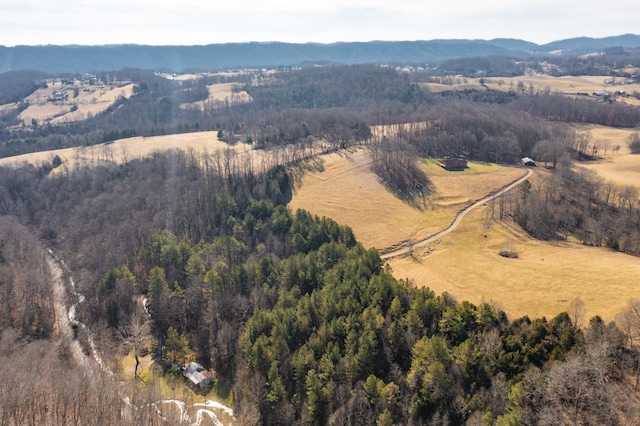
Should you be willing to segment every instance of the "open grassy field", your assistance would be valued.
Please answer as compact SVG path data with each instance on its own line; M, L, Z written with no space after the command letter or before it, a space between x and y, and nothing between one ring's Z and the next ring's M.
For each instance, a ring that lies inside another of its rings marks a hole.
M491 221L488 228L484 219L487 215L486 208L471 212L457 230L438 241L415 252L413 257L394 258L388 261L397 278L410 278L417 286L427 286L437 293L447 292L459 300L467 300L473 303L492 302L505 311L511 319L525 315L549 318L569 309L570 302L579 297L585 304L585 316L587 320L597 314L608 320L613 320L617 314L624 310L629 299L640 297L637 285L640 279L640 261L635 257L600 248L589 247L568 243L551 243L534 240L519 230L500 222ZM504 258L498 252L505 249L515 250L519 255L518 259Z
M64 84L60 82L48 83L47 88L42 88L37 90L24 100L31 105L18 116L29 127L34 119L38 124L48 123L53 124L83 120L90 116L105 111L120 96L127 98L132 95L134 84L110 87L90 85L72 84ZM74 97L74 91L78 93Z
M574 124L567 125L578 132L589 132L591 136L591 140L587 148L587 152L591 154L594 144L597 148L597 156L603 158L609 158L629 153L628 143L628 139L631 134L635 132L640 132L640 128L616 128L590 124ZM613 151L616 146L620 147L619 151Z
M383 249L420 240L436 233L450 224L458 212L468 205L486 195L499 189L525 173L522 169L470 162L468 170L458 172L446 172L433 161L426 162L423 167L432 180L436 192L431 201L431 205L422 210L413 208L387 191L378 178L370 169L370 158L365 148L349 152L343 151L317 158L321 166L305 174L296 186L290 206L292 210L304 208L316 215L330 217L342 224L351 226L358 240L368 247Z
M212 84L207 86L209 92L209 96L207 100L191 103L181 105L181 108L190 109L198 109L203 110L208 106L216 107L217 106L221 106L228 102L232 104L246 103L251 101L251 96L245 91L234 92L234 89L237 85L237 83L222 83L218 84Z
M603 249L564 243L550 243L534 240L518 229L491 219L491 204L470 213L456 231L431 244L416 250L412 256L388 260L397 278L410 278L417 286L427 286L438 293L447 292L460 300L468 300L474 303L493 302L514 318L524 315L552 317L567 309L572 300L579 297L585 302L586 319L597 314L610 321L622 311L630 298L640 297L636 284L640 278L640 262L637 258ZM290 205L291 209L304 208L317 215L330 217L338 222L352 227L358 240L368 247L382 248L415 241L433 234L449 225L457 212L467 205L522 175L522 169L472 163L466 172L446 172L430 161L424 166L436 189L433 206L422 211L412 208L387 192L369 168L369 159L364 149L349 153L337 153L319 158L322 165L304 175L299 182ZM516 250L520 256L516 259L503 258L497 253L504 249Z
M610 156L597 161L581 163L579 167L595 171L601 177L606 181L610 181L620 186L633 186L640 189L640 156L629 154L624 155Z
M237 144L232 146L219 140L216 132L200 132L194 133L149 137L137 137L119 140L109 143L83 147L70 148L33 153L0 159L0 166L18 166L26 163L38 165L51 162L55 155L59 155L63 162L62 170L66 169L71 170L76 166L87 165L94 165L109 161L119 163L134 159L147 157L156 151L164 151L172 149L180 149L185 151L192 150L197 153L212 153L229 149L233 150L238 155L245 155L254 157L258 154L245 144Z
M591 125L574 125L575 129L581 131L589 131L592 136L592 140L591 145L598 145L598 159L594 161L584 162L579 163L577 166L594 171L605 181L609 181L621 186L634 186L640 189L640 155L634 155L630 153L627 143L627 139L631 133L639 132L640 129L619 129L601 126ZM614 153L613 149L616 145L620 145L620 150ZM607 145L606 154L603 147Z
M603 91L611 94L617 91L623 91L630 95L636 92L640 92L640 84L624 84L626 79L618 78L614 79L610 76L569 76L555 77L548 75L534 75L530 76L506 77L491 77L482 79L487 87L497 90L508 91L517 91L521 81L526 93L545 91L566 93L571 95L586 94L590 95L595 92ZM451 84L429 83L425 84L430 90L437 92L448 90L481 89L480 78L473 78L453 77ZM619 100L632 104L639 105L640 101L631 97L618 97Z

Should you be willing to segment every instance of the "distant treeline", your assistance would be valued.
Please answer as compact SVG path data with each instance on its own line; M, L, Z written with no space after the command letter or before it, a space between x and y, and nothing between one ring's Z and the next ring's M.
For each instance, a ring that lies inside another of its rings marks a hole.
M582 122L624 127L640 125L640 109L631 105L612 103L599 103L592 99L574 99L558 94L545 93L505 92L486 89L431 93L406 74L389 68L369 65L346 67L322 67L256 75L253 84L247 84L245 75L237 77L254 100L249 103L230 103L206 107L203 111L181 108L180 104L206 99L208 78L180 83L160 77L154 73L132 69L100 75L100 79L132 81L136 84L135 94L129 99L121 98L106 111L81 122L23 128L8 128L9 124L15 122L19 109L12 110L1 117L5 125L0 131L0 157L42 150L92 145L120 138L211 130L219 130L219 137L231 143L242 142L255 144L255 148L266 148L286 144L306 143L321 139L340 146L369 141L372 136L371 126L418 122L432 122L432 129L401 136L417 148L420 153L427 156L462 155L472 159L510 161L532 153L536 142L548 138L551 122Z
M416 65L438 65L463 58L506 57L514 61L533 60L553 61L567 57L578 58L583 62L602 63L600 56L619 57L618 64L629 64L633 49L640 46L639 36L631 34L596 39L584 37L562 40L542 45L522 40L501 38L489 40L441 39L437 40L346 42L328 44L312 43L300 44L276 42L231 43L188 46L156 46L125 44L121 45L86 46L78 45L17 46L11 47L0 46L0 72L34 69L50 73L89 73L131 67L169 72L210 71L327 65L379 64Z

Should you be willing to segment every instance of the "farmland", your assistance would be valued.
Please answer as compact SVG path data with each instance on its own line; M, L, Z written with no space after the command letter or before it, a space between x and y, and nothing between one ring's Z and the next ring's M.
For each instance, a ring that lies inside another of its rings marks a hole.
M459 299L478 303L491 301L512 316L551 317L567 310L574 299L579 298L586 303L587 318L596 314L611 320L625 308L629 299L638 296L635 285L640 277L640 265L635 257L602 249L564 242L545 242L533 239L511 223L495 220L497 206L489 205L470 213L456 231L434 243L416 250L412 255L388 260L396 276L411 279L417 286L427 286L438 293L446 292ZM433 162L427 162L424 167L437 189L430 207L422 211L407 205L386 191L369 169L365 151L335 154L321 158L322 168L304 175L289 207L307 209L315 214L330 217L353 228L357 238L367 246L382 249L394 246L409 245L447 227L462 208L514 180L524 172L520 169L486 164L472 164L466 172L446 172ZM613 155L603 162L581 166L596 169L604 178L614 180L619 184L634 182L638 172L638 158L631 155ZM507 259L497 254L506 247L511 247L520 254L517 259ZM609 128L610 137L620 138L625 135ZM607 129L597 128L595 134L602 138Z
M447 80L447 84L439 83L426 83L427 88L435 92L440 92L446 90L454 90L477 89L481 88L515 92L520 91L524 93L534 94L540 92L556 92L578 97L593 97L594 93L604 92L613 95L622 92L622 96L616 96L617 100L634 105L640 105L640 101L633 96L634 93L640 93L640 84L623 78L617 78L609 76L568 76L554 77L547 75L529 75L531 76L475 78L454 77Z
M467 78L475 87L425 91L425 84L447 74L435 68L357 65L303 67L272 72L189 75L130 69L100 74L102 81L122 81L119 90L133 84L130 95L113 93L111 106L94 115L87 112L76 120L51 107L82 108L64 101L82 99L83 89L62 81L44 90L43 80L7 78L5 102L17 102L0 108L0 220L0 293L13 309L1 312L1 391L10 398L6 414L23 422L29 410L48 420L64 418L70 390L84 390L77 413L93 414L101 379L114 387L103 417L113 424L201 423L201 421L247 424L547 424L558 412L567 423L618 424L606 415L614 411L620 423L638 423L640 406L629 403L637 373L637 328L640 230L636 158L626 146L640 124L640 112L625 95L613 101L543 89L516 79L512 83ZM190 390L181 372L193 360L216 379ZM39 371L27 365L37 341L50 348ZM57 374L72 365L87 365L88 378ZM563 399L577 382L589 393L576 402ZM39 379L50 384L48 395L39 398ZM523 156L535 158L539 167L521 165ZM201 409L220 407L225 416Z
M29 105L27 109L21 112L20 116L25 126L36 125L65 123L79 121L103 112L120 97L129 98L132 94L134 85L130 83L125 83L109 86L98 84L83 83L79 81L64 83L60 81L47 83L47 87L39 89L25 99Z
M469 215L455 232L439 241L417 250L413 255L387 260L397 276L411 279L417 286L427 286L438 293L447 292L458 299L479 303L489 300L513 316L526 314L532 317L551 317L566 309L577 296L585 302L587 314L612 319L624 309L628 300L636 296L634 284L640 277L640 270L635 257L602 249L567 243L542 242L531 238L510 223L491 220L493 206L486 206ZM424 161L422 166L437 190L424 210L413 208L389 192L370 169L371 161L366 148L342 151L318 157L304 166L291 170L296 179L294 195L289 205L291 212L301 207L316 215L329 217L352 228L356 236L365 246L385 250L410 245L447 227L458 212L471 203L517 179L524 171L519 168L472 162L465 171L447 172L433 160ZM147 156L154 152L175 149L211 154L232 149L237 160L259 163L262 153L244 144L229 145L218 140L215 132L122 139L106 145L48 151L0 159L0 165L40 164L49 163L58 154L64 165L58 172L86 165L126 161ZM598 161L582 163L578 166L594 170L604 179L613 181L618 185L638 185L640 174L639 158L629 154L624 141L631 131L597 126L576 126L580 131L590 130L594 143L622 144L621 154L609 154ZM505 259L497 253L506 246L514 246L519 254L519 259Z

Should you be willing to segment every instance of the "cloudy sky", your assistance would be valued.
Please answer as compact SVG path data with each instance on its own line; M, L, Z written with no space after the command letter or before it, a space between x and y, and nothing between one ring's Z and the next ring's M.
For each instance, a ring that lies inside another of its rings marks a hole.
M452 39L456 38L487 39L500 37L517 38L541 44L562 39L581 36L601 37L640 32L640 6L637 0L620 0L610 3L599 0L430 0L295 0L127 0L0 0L0 45L8 46L21 45L70 44L90 45L131 43L157 45L200 45L214 43L257 41L313 42L326 43L345 41Z

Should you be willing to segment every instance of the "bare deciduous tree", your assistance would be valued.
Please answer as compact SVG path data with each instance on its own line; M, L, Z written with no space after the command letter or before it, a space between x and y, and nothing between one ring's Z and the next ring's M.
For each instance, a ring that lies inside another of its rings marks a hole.
M139 365L139 357L141 354L143 349L152 337L151 334L150 320L143 314L137 311L130 317L129 323L120 328L120 332L125 350L128 352L132 351L136 362L134 373L134 377L138 378L137 373Z

